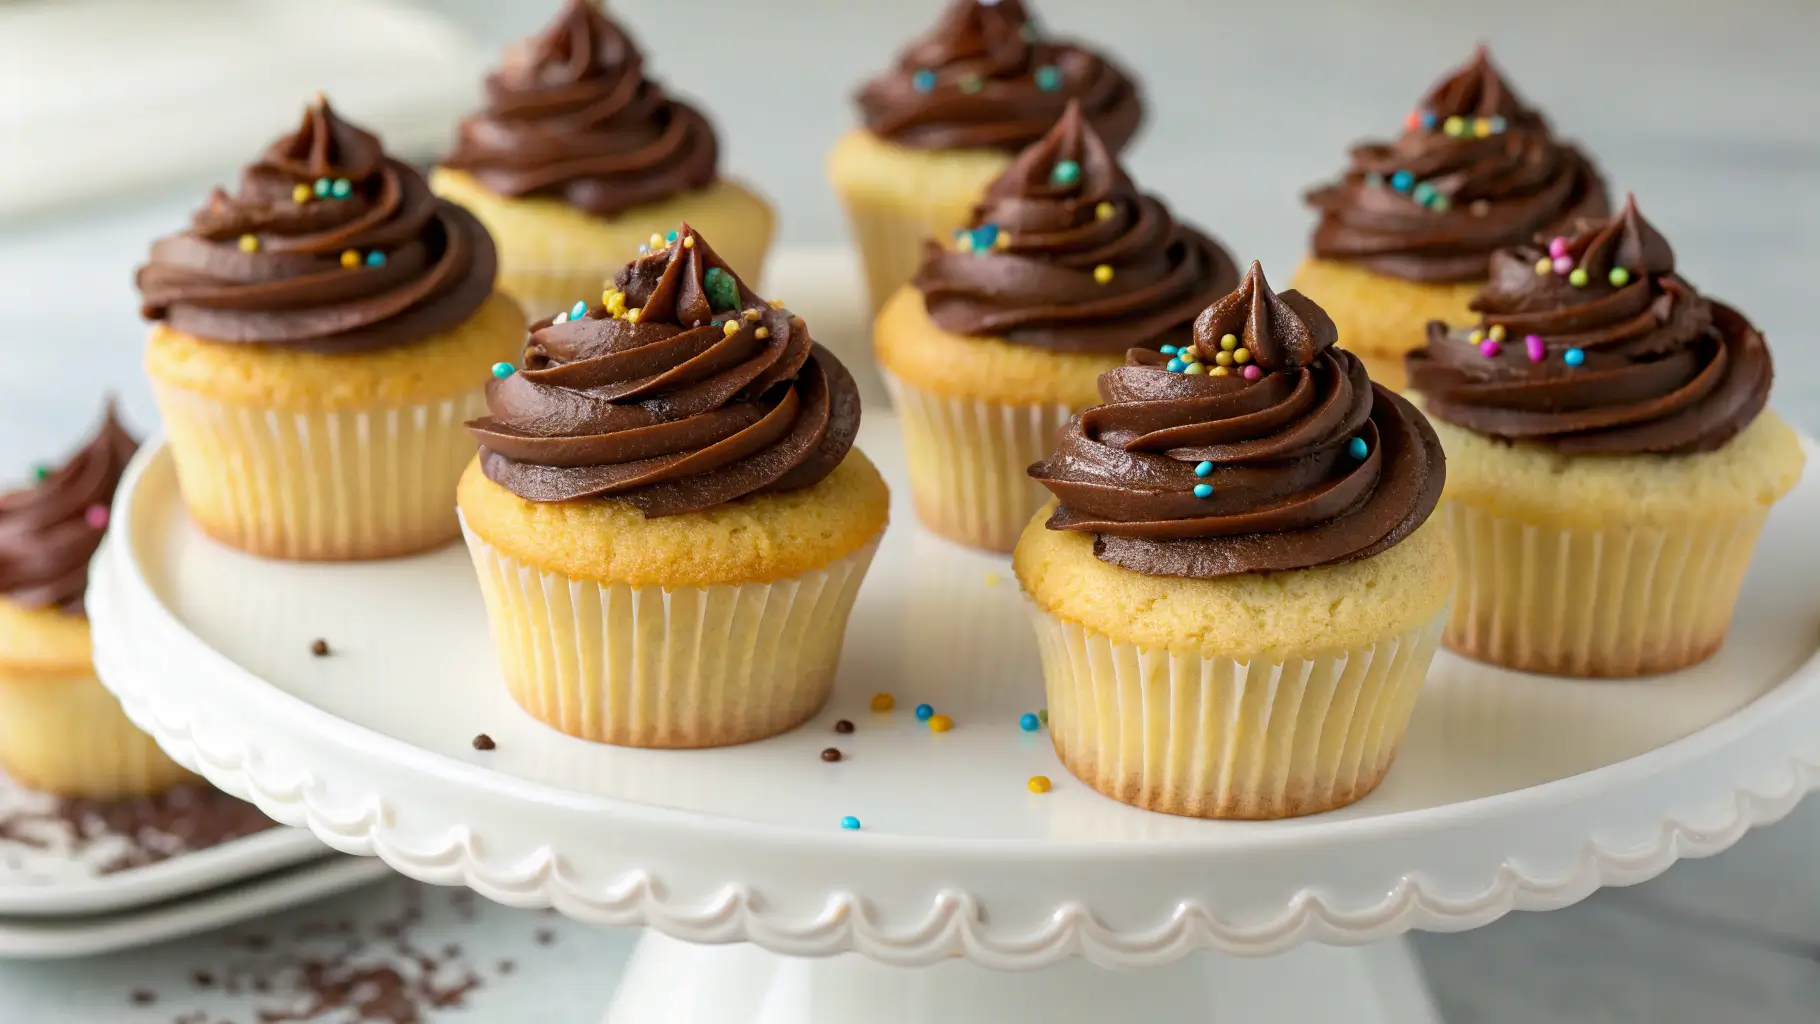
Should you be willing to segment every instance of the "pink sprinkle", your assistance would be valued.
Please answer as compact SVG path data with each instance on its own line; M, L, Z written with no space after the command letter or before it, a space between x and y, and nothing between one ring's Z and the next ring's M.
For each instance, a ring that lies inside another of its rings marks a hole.
M1570 256L1563 255L1555 258L1553 262L1553 266L1556 273L1563 276L1568 275L1574 268L1574 263Z
M1490 339L1486 339L1479 344L1479 350L1484 357L1491 358L1495 358L1501 354L1501 345L1498 341Z
M1532 362L1542 362L1546 356L1546 348L1542 338L1538 335L1530 334L1525 337L1525 345L1528 356Z
M85 510L85 520L90 527L97 530L105 529L109 521L109 511L107 507L102 505L92 505Z
M1262 372L1256 364L1249 364L1244 367L1242 374L1247 381L1255 381L1261 378Z
M1557 236L1550 241L1548 251L1550 256L1558 260L1568 255L1568 241L1565 237Z

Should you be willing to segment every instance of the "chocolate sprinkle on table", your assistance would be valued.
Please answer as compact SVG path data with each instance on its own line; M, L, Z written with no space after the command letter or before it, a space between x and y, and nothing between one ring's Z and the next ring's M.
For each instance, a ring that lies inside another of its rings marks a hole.
M855 726L850 720L842 719L836 722L834 726L834 731L840 734L849 734L854 732Z
M826 762L837 762L841 761L843 756L840 750L836 748L831 747L824 749L821 753L821 759Z
M331 651L326 640L319 637L311 642L310 649L312 655L319 657L327 656Z
M471 742L474 749L484 751L494 750L497 747L495 742L488 734L482 733L476 735Z

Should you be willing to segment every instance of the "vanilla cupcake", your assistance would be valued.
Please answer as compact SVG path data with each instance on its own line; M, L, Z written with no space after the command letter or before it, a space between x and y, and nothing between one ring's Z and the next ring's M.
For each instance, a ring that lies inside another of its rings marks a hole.
M39 467L34 484L0 496L0 763L11 777L31 788L70 798L112 799L149 795L192 776L165 756L152 740L133 726L112 694L95 677L84 605L89 563L105 534L114 493L137 442L121 427L111 402L96 433L61 467Z
M620 269L603 305L578 307L534 326L521 369L488 386L489 414L470 424L483 449L460 483L459 503L509 689L527 712L565 733L600 742L639 747L710 747L748 742L794 728L817 712L831 689L848 615L887 519L888 492L876 469L853 446L861 411L854 381L836 358L812 340L803 319L756 296L694 230L683 224L676 240Z
M1056 433L1072 414L1097 402L1098 375L1123 363L1125 350L1135 347L1172 353L1192 348L1192 323L1201 309L1238 285L1238 271L1227 251L1201 231L1176 220L1162 199L1140 192L1072 101L1062 119L990 186L968 224L943 241L927 241L918 275L887 303L876 319L873 342L903 428L915 508L929 529L967 545L1008 553L1047 494L1026 475L1027 466L1051 452ZM1229 352L1193 371L1223 374L1240 368Z
M931 236L943 238L966 221L982 190L1008 167L1017 153L1047 133L1069 102L1075 102L1115 154L1133 138L1144 116L1139 88L1125 71L1084 45L1043 35L1020 0L953 0L934 29L902 51L894 68L863 86L856 97L863 126L844 135L830 154L828 173L847 210L852 231L864 263L871 306L874 312L910 278L922 261L922 242Z
M1361 354L1374 380L1399 391L1404 385L1402 357L1421 345L1429 320L1464 321L1468 304L1484 283L1491 253L1582 217L1608 213L1607 190L1595 167L1579 149L1554 137L1546 120L1511 91L1481 45L1468 63L1441 80L1406 118L1403 134L1390 143L1370 142L1355 147L1343 179L1310 192L1308 200L1321 214L1308 257L1297 271L1292 285L1331 313L1344 345Z
M1580 224L1572 233L1501 251L1492 259L1492 280L1472 304L1479 317L1471 328L1431 324L1425 349L1408 356L1411 387L1434 420L1452 462L1443 513L1461 558L1462 580L1444 642L1459 653L1516 669L1576 676L1623 677L1670 671L1705 660L1721 646L1758 537L1771 505L1796 486L1805 458L1796 433L1766 407L1774 369L1763 337L1739 311L1702 295L1676 273L1673 249L1629 199L1616 217Z
M419 172L387 155L373 135L340 119L319 96L296 132L280 139L244 173L237 193L215 190L185 232L157 240L137 277L146 317L154 321L145 358L189 513L202 529L222 543L262 556L306 560L381 558L422 551L452 541L460 533L452 505L456 481L475 448L462 423L483 411L486 366L515 357L524 337L523 315L511 300L494 292L495 252L486 231L465 211L432 195Z
M741 274L758 281L773 232L774 217L768 204L748 188L719 174L719 147L713 127L698 109L667 94L662 86L644 76L644 55L595 0L567 0L554 21L539 35L508 50L503 66L485 79L486 107L463 122L455 148L430 176L434 191L470 209L490 230L500 250L500 287L518 300L532 319L548 317L579 299L592 301L600 295L605 270L624 264L652 236L687 220L717 240L726 260Z
M1273 294L1255 262L1236 291L1212 304L1196 321L1191 354L1208 365L1222 352L1249 352L1243 373L1215 376L1171 370L1162 355L1133 350L1130 362L1100 378L1104 403L1071 419L1053 455L1030 471L1060 502L1031 521L1016 549L1013 568L1032 602L1048 695L1049 727L1058 757L1073 774L1106 795L1145 809L1213 818L1277 818L1323 811L1356 801L1375 788L1393 762L1442 630L1455 573L1443 528L1428 520L1442 494L1446 463L1434 432L1414 406L1369 379L1357 355L1334 348L1335 327L1319 307L1294 291Z

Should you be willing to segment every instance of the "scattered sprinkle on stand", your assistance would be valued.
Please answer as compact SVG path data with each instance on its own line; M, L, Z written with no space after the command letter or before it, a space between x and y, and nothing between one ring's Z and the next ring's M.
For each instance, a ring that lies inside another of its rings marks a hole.
M931 731L937 733L944 733L953 729L954 723L950 716L943 714L934 714L928 720L928 725Z
M496 749L496 743L488 734L480 733L475 736L471 742L474 749L480 751L490 751Z
M1037 715L1040 722L1046 726L1049 720L1049 715L1047 709L1038 709Z
M1023 732L1036 732L1041 726L1041 722L1038 716L1034 713L1024 713L1019 720L1019 725Z
M855 730L855 726L852 721L845 719L840 719L833 726L834 731L838 734L852 734Z
M886 691L874 694L870 701L870 708L876 712L887 712L893 710L895 703L894 696Z
M321 638L317 638L310 643L310 652L313 656L320 657L324 657L330 654L330 648L326 640Z
M1048 793L1052 788L1052 784L1048 776L1037 775L1031 777L1027 782L1027 787L1030 792L1036 794Z
M829 763L840 762L844 756L838 748L830 747L822 750L820 756L821 760Z
M934 709L930 704L924 703L916 706L914 710L914 715L918 721L929 721L934 714Z
M857 830L861 828L861 824L858 818L851 815L843 817L840 821L840 828L847 830Z

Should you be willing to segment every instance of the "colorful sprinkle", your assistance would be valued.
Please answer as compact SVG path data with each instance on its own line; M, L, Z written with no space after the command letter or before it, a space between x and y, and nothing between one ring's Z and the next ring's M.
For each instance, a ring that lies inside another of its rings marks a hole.
M1562 236L1556 236L1549 242L1548 253L1551 258L1558 259L1569 255L1568 248L1568 239Z
M89 506L85 511L84 518L86 523L95 530L105 529L109 521L109 509L103 505L98 504Z
M1002 233L996 224L984 224L972 232L972 245L975 252L981 252L991 249L998 243Z
M1200 375L1205 373L1207 369L1204 363L1196 361L1188 363L1182 372L1188 375Z
M843 817L840 821L840 828L848 830L857 830L861 828L861 824L858 818L851 815Z
M567 311L562 311L555 315L552 321L552 325L567 323L569 318Z
M1508 124L1505 117L1498 115L1494 115L1489 118L1490 127L1493 134L1502 134L1507 130Z
M1631 278L1630 272L1625 267L1613 267L1609 273L1608 280L1612 286L1621 288L1625 286L1630 282Z
M571 320L577 320L583 318L588 311L588 307L585 301L577 300L569 311Z
M1026 732L1035 732L1040 728L1041 723L1037 715L1033 713L1025 713L1020 716L1019 723L1021 729Z
M1481 354L1488 358L1497 358L1501 353L1502 347L1498 341L1490 339L1486 339L1477 344Z
M340 257L340 263L342 267L350 269L358 267L362 261L359 254L356 250L350 249L344 251Z
M1249 364L1243 367L1242 374L1246 380L1255 382L1260 379L1263 374L1259 366L1255 364Z
M1553 260L1548 257L1543 257L1536 262L1535 267L1535 271L1538 276L1548 275L1553 269Z
M683 238L681 244L684 249L693 248L695 237L692 235Z
M1042 724L1047 725L1049 720L1049 715L1047 709L1038 709L1037 716Z
M717 309L737 309L740 298L738 287L731 274L717 267L711 267L704 275L704 284L711 307Z
M313 194L311 186L302 182L294 186L292 193L293 201L298 204L303 204L309 201Z
M1093 276L1096 282L1102 285L1110 283L1114 276L1114 269L1110 265L1100 264L1095 267L1093 271Z
M1164 344L1166 345L1160 345L1159 350L1162 354L1169 355L1175 355L1179 350L1177 346Z
M1584 287L1589 283L1590 277L1585 268L1581 267L1572 270L1569 275L1569 284L1577 288Z
M41 482L45 480L50 476L52 471L50 467L46 465L40 464L33 467L33 476L34 480Z
M498 362L492 365L491 370L492 376L497 379L504 379L512 375L516 370L515 366L508 362Z
M984 576L984 583L988 586L995 586L1002 580L997 572L987 572Z
M917 706L914 710L915 717L920 721L928 721L934 714L934 710L931 705L924 703Z
M1567 275L1574 269L1573 264L1572 256L1562 256L1554 259L1552 263L1553 269L1557 275Z
M973 252L973 236L971 232L963 228L953 231L953 239L956 250L962 252Z
M1422 182L1415 185L1411 192L1412 198L1418 203L1425 205L1431 203L1437 194L1433 185L1427 182Z
M1197 499L1208 499L1214 494L1214 488L1208 484L1203 483L1194 485L1192 492Z
M1248 364L1252 360L1252 355L1249 349L1240 348L1231 353L1233 361L1240 365Z
M1229 352L1238 348L1239 340L1235 334L1227 333L1222 336L1219 343L1221 349Z
M734 319L728 319L723 326L723 332L725 336L730 337L738 333L741 328L741 321Z
M666 243L662 235L657 233L653 233L648 240L649 247L654 250L662 250L666 248Z
M372 267L382 267L386 265L387 260L387 256L382 252L376 250L368 253L365 261L367 266Z
M1059 90L1062 85L1062 76L1059 68L1052 65L1046 65L1036 69L1034 77L1036 84L1041 91L1052 92Z
M1096 205L1095 212L1096 219L1103 221L1111 219L1116 212L1116 208L1112 202L1104 201Z
M1546 356L1546 347L1542 338L1536 334L1525 335L1524 341L1527 355L1532 362L1542 362Z
M922 69L915 72L912 77L912 86L918 93L929 93L936 87L936 75L932 70Z
M1202 461L1196 465L1194 472L1197 477L1206 477L1210 475L1214 468L1214 464L1209 461Z
M1353 437L1348 444L1348 454L1356 460L1362 460L1366 458L1369 451L1367 442L1361 437Z
M984 86L984 81L982 77L976 74L966 74L959 79L958 86L962 92L968 94L976 94L982 91Z
M1080 166L1076 161L1068 160L1062 160L1055 163L1050 176L1051 185L1064 186L1073 184L1079 180L1081 172Z
M679 234L677 230L671 230L665 234L665 240L669 243L674 243L678 240Z
M1504 325L1500 324L1493 324L1487 332L1487 337L1494 341L1501 342L1505 340L1507 336L1507 331Z
M1407 131L1414 131L1421 127L1421 111L1412 110L1406 115L1404 124Z
M953 728L954 723L951 717L945 714L934 714L928 720L928 726L932 732L945 733Z
M1230 366L1234 365L1234 353L1232 352L1223 350L1215 354L1214 360L1218 366Z
M871 710L878 712L887 712L893 710L895 705L895 700L893 695L887 691L874 694L870 701Z
M322 198L327 198L330 196L333 184L331 180L325 177L317 179L314 183L313 189L315 196Z
M1436 114L1431 110L1421 110L1420 124L1424 129L1431 130L1436 126L1438 119Z
M1585 353L1580 348L1570 348L1564 352L1563 359L1565 364L1571 367L1577 367L1583 364L1585 360Z
M1446 195L1437 192L1429 202L1428 205L1431 210L1438 213L1444 213L1451 209L1451 199Z
M1484 331L1475 327L1468 334L1467 340L1472 344L1477 344L1484 340L1486 336Z
M1473 132L1478 137L1486 137L1492 134L1492 123L1490 119L1486 117L1479 117L1474 119L1473 126Z
M1048 777L1040 775L1030 777L1026 784L1030 793L1041 794L1049 792L1052 788L1052 783Z
M331 194L338 199L346 199L351 195L353 187L352 183L349 179L343 178L339 178L334 181L331 187Z
M1227 367L1216 366L1207 373L1211 376L1222 377L1229 376L1231 372Z
M1408 192L1413 188L1415 181L1413 174L1406 170L1399 170L1391 176L1390 181L1394 190L1401 192Z
M1490 201L1483 199L1478 199L1469 204L1469 211L1472 216L1477 217L1483 217L1489 214L1490 208Z
M1363 180L1366 186L1374 188L1381 187L1384 183L1384 178L1381 173L1374 171L1367 171L1363 176Z
M1460 137L1467 133L1467 121L1461 116L1456 115L1447 117L1443 124L1443 130L1449 137Z
M259 240L255 235L249 234L243 234L238 240L238 248L245 253L253 253L259 250L260 245Z
M995 238L994 247L1000 249L1006 249L1010 247L1012 241L1010 232L1001 230Z
M1171 372L1182 372L1186 365L1185 362L1179 359L1171 359L1165 368Z
M625 312L625 319L631 323L638 323L642 318L642 307L632 307Z

